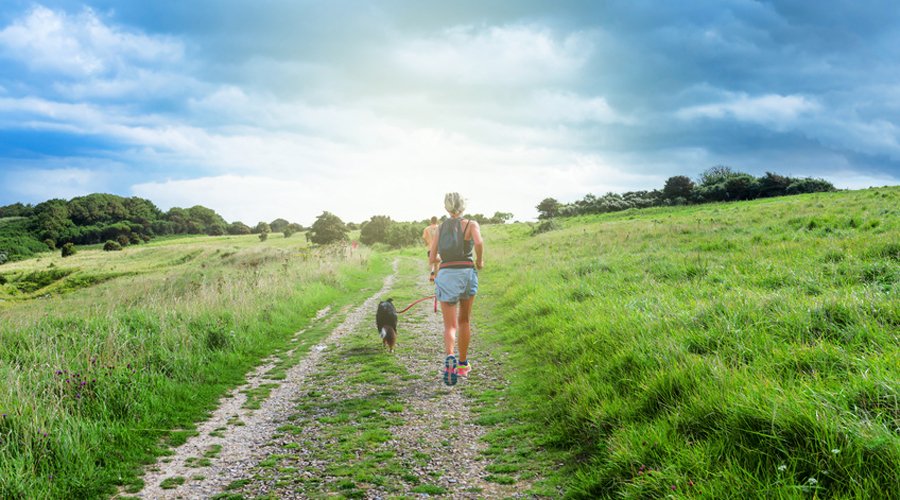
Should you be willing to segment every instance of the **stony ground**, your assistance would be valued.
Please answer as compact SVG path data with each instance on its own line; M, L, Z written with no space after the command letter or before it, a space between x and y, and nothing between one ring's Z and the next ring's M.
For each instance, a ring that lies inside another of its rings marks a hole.
M436 498L461 499L531 498L529 482L516 474L517 468L498 464L493 448L481 438L492 428L476 424L486 405L500 404L471 398L480 392L474 389L501 391L507 382L497 373L504 356L479 351L479 332L475 328L471 349L474 368L471 375L450 388L443 383L442 322L431 301L421 302L400 317L398 346L392 355L383 350L373 323L377 303L393 295L400 309L405 308L396 295L421 297L433 294L422 262L399 258L381 290L355 309L344 311L321 310L316 322L343 321L286 372L275 369L275 363L259 367L248 379L248 384L227 397L211 418L196 429L200 433L152 468L144 478L146 485L136 496L143 499L280 499L333 498L383 499ZM304 332L297 333L296 341L302 341Z

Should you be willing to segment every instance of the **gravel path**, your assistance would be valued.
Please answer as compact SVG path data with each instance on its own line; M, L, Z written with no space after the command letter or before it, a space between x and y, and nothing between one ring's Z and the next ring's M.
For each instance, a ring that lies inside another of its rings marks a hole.
M198 434L144 476L146 487L136 496L143 499L203 499L362 498L369 499L414 498L486 499L527 497L528 481L499 484L486 469L492 462L482 453L488 446L481 438L490 429L473 423L479 415L471 411L466 386L480 384L501 388L507 383L495 372L503 357L478 352L478 330L474 330L471 349L475 363L472 374L451 388L441 382L443 353L441 315L433 311L432 301L422 302L400 316L398 343L393 355L383 351L373 321L378 302L387 298L398 280L413 280L414 291L424 296L434 293L423 264L412 259L395 260L394 269L379 292L348 313L344 322L288 372L285 381L266 380L265 375L273 366L263 365L248 377L248 384L233 391L209 420L198 427ZM244 408L248 391L262 387L272 390L256 410ZM326 321L338 311L322 310L316 321Z

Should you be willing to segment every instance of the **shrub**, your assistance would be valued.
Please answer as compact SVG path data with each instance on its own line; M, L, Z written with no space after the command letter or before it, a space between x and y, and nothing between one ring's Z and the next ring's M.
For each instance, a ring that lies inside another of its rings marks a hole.
M408 223L395 223L388 228L385 242L395 248L420 245L422 229L420 224L406 222Z
M47 238L49 239L45 239L43 243L47 246L50 251L51 249L51 251L56 249L55 242L53 239Z
M312 224L310 239L314 244L325 245L338 242L347 237L349 231L343 221L335 215L326 211L316 218L318 219Z
M4 264L8 259L8 255L7 252L3 251L0 251L0 265Z
M120 251L122 250L122 246L117 242L112 240L108 240L104 245L103 250L106 251Z
M388 216L377 215L372 217L369 221L364 222L360 231L360 242L365 245L373 245L377 243L384 243L388 242L389 229L396 223Z
M259 233L259 238L261 242L265 242L267 240L268 236L268 232L263 232Z
M61 256L65 258L76 254L77 252L73 243L69 242L64 244L61 250Z
M121 236L120 234L116 240L122 247L128 246L130 243L130 238L126 235L122 234Z
M532 236L551 231L559 229L559 224L552 220L545 220L540 223L535 228L532 233Z

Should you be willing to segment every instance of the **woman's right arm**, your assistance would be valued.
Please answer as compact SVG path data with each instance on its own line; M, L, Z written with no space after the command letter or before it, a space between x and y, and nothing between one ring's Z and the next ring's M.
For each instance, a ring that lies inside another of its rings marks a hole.
M438 248L439 235L440 227L435 230L434 236L432 240L431 247L429 255L429 264L439 264L440 262L439 256L437 252Z

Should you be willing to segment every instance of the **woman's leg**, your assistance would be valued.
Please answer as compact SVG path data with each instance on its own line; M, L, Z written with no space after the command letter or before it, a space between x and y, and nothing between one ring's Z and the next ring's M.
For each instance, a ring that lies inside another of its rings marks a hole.
M471 336L470 323L470 317L472 308L474 301L474 296L471 296L467 299L461 299L459 305L459 312L457 320L457 325L459 336L459 361L467 361L467 354Z
M457 306L444 302L440 302L444 326L444 337L446 356L450 356L454 354L455 338L458 327L457 312Z

